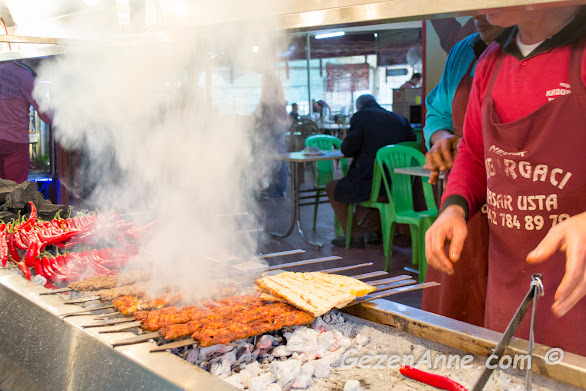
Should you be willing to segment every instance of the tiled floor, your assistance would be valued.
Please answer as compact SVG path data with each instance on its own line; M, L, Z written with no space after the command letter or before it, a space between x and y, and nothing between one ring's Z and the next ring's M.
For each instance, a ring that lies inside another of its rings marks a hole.
M266 253L298 249L306 250L305 253L269 259L269 264L275 264L334 255L342 257L342 260L331 261L307 265L303 266L303 271L314 271L341 266L346 266L371 262L373 265L343 272L347 275L355 275L375 271L384 270L385 259L381 245L368 246L363 249L345 249L332 246L330 240L335 236L333 211L328 203L319 206L316 230L312 232L313 206L307 206L301 207L301 221L305 233L311 240L321 242L325 245L321 249L310 245L301 238L296 228L287 238L276 238L266 233L263 234L262 252ZM278 200L259 200L261 219L266 232L276 231L283 232L288 228L290 223L291 209L290 193L288 188L287 198ZM411 265L411 248L394 245L390 271L388 277L404 274L410 274L402 268ZM404 304L419 308L421 303L421 291L403 293L389 297L389 299ZM311 182L311 170L305 170L305 183L302 188L307 188ZM300 269L289 269L293 271Z

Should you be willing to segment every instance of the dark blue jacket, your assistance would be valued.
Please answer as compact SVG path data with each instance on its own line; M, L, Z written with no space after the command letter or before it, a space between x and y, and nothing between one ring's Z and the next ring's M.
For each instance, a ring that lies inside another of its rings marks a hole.
M334 198L338 201L350 204L365 201L370 197L372 182L374 163L377 151L383 146L408 141L415 141L416 137L407 118L386 110L373 101L354 114L351 119L348 133L342 144L341 149L344 155L354 158L346 176L341 179L336 186Z

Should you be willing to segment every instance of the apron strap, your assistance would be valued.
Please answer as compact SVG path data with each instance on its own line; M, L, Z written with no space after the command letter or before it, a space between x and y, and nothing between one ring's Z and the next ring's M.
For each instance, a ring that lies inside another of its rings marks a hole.
M571 54L570 63L570 79L571 93L574 94L586 95L586 89L582 77L582 62L584 55L585 42L586 38L582 38L573 46Z
M468 69L465 75L467 76L471 76L471 73L477 61L477 58L475 57L470 64Z
M499 55L498 61L492 73L491 80L486 92L485 99L490 96L497 77L499 71L503 61L504 57L504 52L501 47L501 51Z

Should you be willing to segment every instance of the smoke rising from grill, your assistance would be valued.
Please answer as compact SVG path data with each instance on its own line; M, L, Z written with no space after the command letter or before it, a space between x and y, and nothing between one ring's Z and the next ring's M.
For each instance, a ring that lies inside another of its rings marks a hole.
M242 216L230 214L252 210L252 189L270 165L265 153L252 157L251 117L234 112L228 102L235 99L222 86L231 83L218 77L219 69L238 78L238 72L264 74L272 68L274 58L266 53L276 53L277 35L265 20L263 32L256 22L253 26L243 23L193 28L193 20L201 20L205 12L192 2L168 1L149 1L140 6L132 2L130 24L123 24L118 0L118 17L100 7L86 9L62 28L63 36L88 39L84 44L70 46L67 54L46 62L38 69L39 79L52 81L36 85L35 95L45 109L53 109L56 138L65 148L79 150L82 162L79 176L92 190L91 194L80 194L88 204L129 214L142 224L159 217L160 224L136 260L140 268L153 271L157 284L178 286L183 292L209 291L210 279L222 273L222 263L209 260L227 251L245 260L257 252L255 239L238 230L258 227L258 223L250 220L242 224ZM258 54L253 53L252 47L262 48ZM229 9L231 2L221 2ZM253 16L255 8L247 10Z

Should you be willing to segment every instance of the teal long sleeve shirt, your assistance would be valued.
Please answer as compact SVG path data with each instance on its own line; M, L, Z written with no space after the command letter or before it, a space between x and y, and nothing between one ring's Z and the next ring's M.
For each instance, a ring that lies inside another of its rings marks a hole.
M483 50L486 46L479 48L483 43L480 39L479 34L472 34L459 42L450 50L441 79L438 85L430 92L425 101L427 111L425 125L423 130L427 149L431 149L430 140L432 135L439 130L446 130L454 133L452 118L452 102L457 88L462 78L466 73L471 63ZM472 76L474 73L475 65L472 71Z

